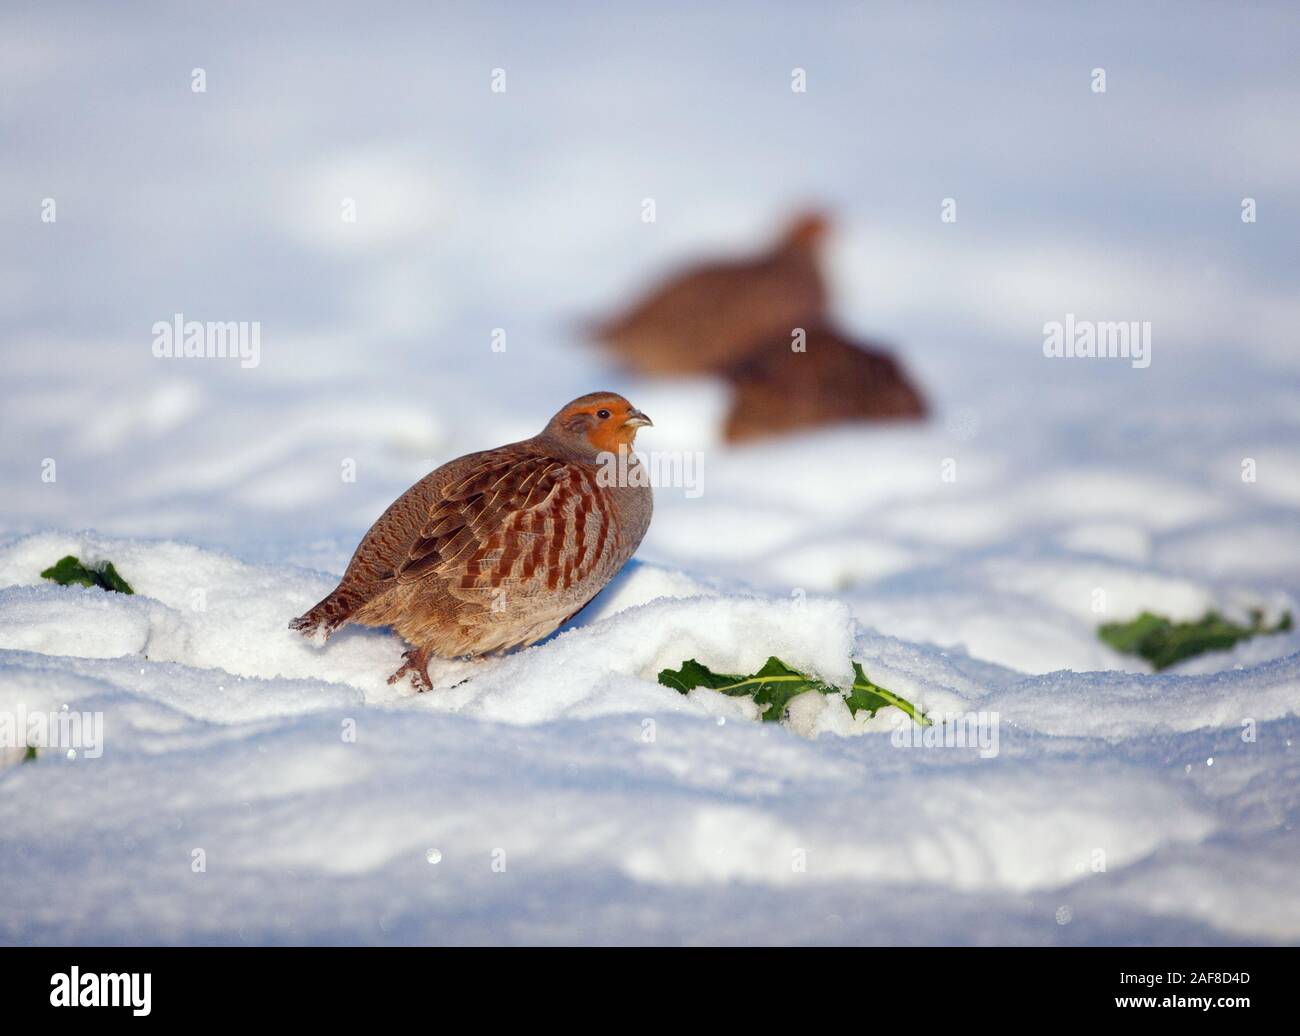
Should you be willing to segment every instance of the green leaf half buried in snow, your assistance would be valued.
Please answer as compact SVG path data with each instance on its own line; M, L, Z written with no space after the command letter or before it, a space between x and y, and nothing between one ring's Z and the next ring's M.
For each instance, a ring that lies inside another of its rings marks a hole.
M881 707L892 706L899 708L916 721L926 725L930 722L909 702L870 681L858 663L854 662L854 683L848 692L795 670L774 656L769 658L762 668L752 675L724 674L715 673L694 659L684 661L679 670L664 669L658 676L659 682L684 694L697 687L706 687L727 695L750 697L763 708L763 721L778 721L782 719L787 705L792 698L807 691L842 695L854 715L863 710L873 716Z
M850 708L854 715L861 709L866 709L872 717L882 707L889 705L900 709L915 721L924 726L931 726L931 721L907 700L870 681L859 663L852 662L855 679L847 699Z
M49 579L61 585L77 584L89 587L95 586L105 590L129 594L135 593L128 583L119 575L111 562L106 562L94 569L86 567L76 556L68 555L49 568L40 573L42 578Z
M1149 661L1157 671L1188 658L1208 652L1228 650L1238 642L1258 635L1290 631L1293 619L1288 611L1272 628L1265 626L1262 611L1251 612L1251 626L1245 626L1232 622L1216 612L1211 611L1195 622L1176 622L1150 612L1144 612L1129 622L1104 624L1097 631L1100 639L1121 653L1138 655Z

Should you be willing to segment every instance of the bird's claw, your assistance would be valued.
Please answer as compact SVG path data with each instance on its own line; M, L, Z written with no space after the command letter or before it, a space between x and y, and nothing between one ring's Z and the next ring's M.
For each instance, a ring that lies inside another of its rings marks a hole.
M427 671L428 657L426 652L421 649L412 649L403 653L404 662L400 668L388 678L388 684L392 685L409 674L411 678L411 682L416 691L422 693L432 689L432 683Z

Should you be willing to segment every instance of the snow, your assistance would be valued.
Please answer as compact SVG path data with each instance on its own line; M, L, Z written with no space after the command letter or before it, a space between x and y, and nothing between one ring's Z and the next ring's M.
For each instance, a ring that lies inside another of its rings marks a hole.
M0 221L0 714L103 714L103 754L0 747L0 879L24 895L0 920L0 943L1293 943L1300 938L1300 631L1263 637L1156 672L1098 640L1096 626L1140 614L1300 616L1300 305L1294 293L1296 138L1257 101L1294 88L1294 27L1205 7L1180 28L1155 15L1020 12L1014 34L986 34L976 13L725 16L682 10L660 25L613 13L605 26L465 10L437 28L401 11L365 37L251 7L154 23L88 10L61 26L34 10L0 14L1 113L10 129ZM404 647L389 631L348 628L316 646L285 627L333 586L364 528L411 482L450 457L532 434L567 399L599 387L620 390L656 420L638 445L700 457L699 485L658 487L655 518L638 556L569 628L504 659L433 662L431 693L387 684ZM838 319L852 332L893 341L936 407L934 420L912 427L837 428L729 449L721 442L724 385L627 378L580 341L576 329L685 255L753 246L802 198L826 198L839 217L831 258ZM657 672L694 657L720 672L752 672L770 655L844 687L852 665L939 718L975 719L997 747L928 745L895 709L855 719L840 698L803 695L780 724L760 722L752 701L658 685ZM1153 321L1153 365L1043 358L1041 325L1065 315ZM261 364L153 358L148 329L174 315L262 322ZM66 554L114 564L136 595L53 585L38 574ZM1115 84L1103 99L1086 90L1101 48ZM810 68L809 96L788 96L791 64ZM187 68L207 62L210 93L190 93ZM1240 224L1238 203L1259 193L1261 222ZM960 223L939 223L939 199L956 193ZM495 65L510 71L506 96L485 87ZM43 225L32 214L52 194L59 222ZM358 200L355 226L337 218L342 197ZM640 222L644 196L658 197L658 223ZM1113 154L1143 155L1140 170L1115 168ZM1043 147L1065 132L1088 147Z
M191 545L48 533L17 539L0 552L0 708L104 713L104 756L71 761L52 751L7 772L1 810L4 872L56 899L61 886L110 909L47 908L5 917L6 940L271 942L744 940L727 913L768 888L800 891L792 904L768 896L761 938L865 941L1052 941L1066 936L1045 926L1063 902L1101 938L1146 939L1171 917L1194 939L1293 939L1299 914L1294 896L1270 910L1217 859L1226 840L1285 886L1300 768L1293 748L1300 645L1274 661L1203 675L1056 672L1035 676L884 635L859 625L848 604L826 596L792 600L712 589L653 563L633 564L588 619L537 647L497 660L431 666L438 689L422 696L386 684L402 646L386 632L346 629L320 649L287 632L280 621L320 594L329 580L299 568L258 566ZM752 671L770 652L829 681L848 682L848 658L861 659L872 678L942 716L976 713L1001 717L995 753L899 742L900 712L855 720L839 698L796 698L785 726L758 723L754 704L701 689L685 697L656 683L657 670L697 656L722 671ZM37 558L109 558L135 582L136 597L40 583ZM884 893L926 890L935 910L961 907L963 897L993 897L998 906L978 933L913 928L914 901ZM818 929L802 917L804 898L845 919ZM883 896L869 917L852 922L865 889ZM436 874L420 871L431 848L442 854ZM582 903L581 921L563 921L563 904ZM500 888L489 888L498 858L507 861ZM190 871L193 850L204 850L206 871ZM1255 743L1240 738L1244 718L1258 728ZM629 912L646 888L651 906Z

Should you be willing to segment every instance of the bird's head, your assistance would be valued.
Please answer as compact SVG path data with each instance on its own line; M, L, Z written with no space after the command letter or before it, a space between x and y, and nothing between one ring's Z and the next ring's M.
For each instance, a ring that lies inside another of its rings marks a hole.
M824 212L810 210L798 214L788 223L782 238L782 245L786 247L794 247L810 250L817 248L826 237L830 229L830 219Z
M631 448L638 428L652 425L652 421L620 395L609 392L596 392L575 399L560 410L547 425L547 433L595 452L619 453L622 447Z

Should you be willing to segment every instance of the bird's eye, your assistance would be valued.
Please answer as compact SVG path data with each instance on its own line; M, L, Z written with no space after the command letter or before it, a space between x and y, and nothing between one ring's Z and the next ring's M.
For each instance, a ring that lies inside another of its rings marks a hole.
M597 417L603 420L607 419L611 416L611 412L607 409L600 409L597 413Z

